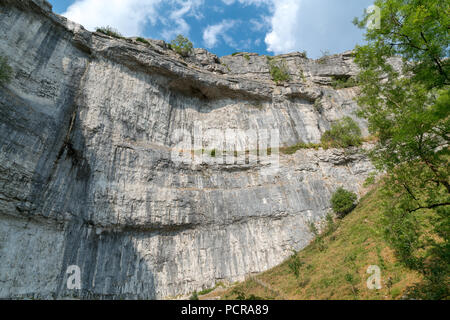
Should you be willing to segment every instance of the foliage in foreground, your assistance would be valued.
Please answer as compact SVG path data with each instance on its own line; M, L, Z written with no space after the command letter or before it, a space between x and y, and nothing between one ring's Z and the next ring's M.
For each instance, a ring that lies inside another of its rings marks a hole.
M187 38L182 35L178 35L174 40L172 40L170 45L172 49L180 55L184 57L188 57L193 51L193 45L191 41Z
M367 45L356 48L356 61L361 70L359 75L361 94L358 100L361 110L361 115L367 119L371 133L377 136L379 142L369 156L380 171L386 172L383 209L384 215L385 236L401 261L405 266L422 274L424 280L409 292L412 297L424 299L445 299L450 297L450 188L449 173L450 107L449 78L450 68L449 49L450 2L438 0L419 1L376 0L374 4L381 9L381 28L366 29ZM370 16L366 13L361 21L355 20L355 24L363 28ZM400 68L395 67L390 62L395 56L403 59Z
M4 83L8 83L11 79L13 71L11 67L10 67L8 63L8 59L6 57L0 56L0 84Z

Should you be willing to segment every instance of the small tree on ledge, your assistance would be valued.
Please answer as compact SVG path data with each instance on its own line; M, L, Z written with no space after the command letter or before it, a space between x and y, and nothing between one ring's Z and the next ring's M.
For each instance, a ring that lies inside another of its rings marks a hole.
M182 56L185 57L189 56L193 51L193 45L191 41L187 38L180 34L175 39L171 41L171 48L176 52Z

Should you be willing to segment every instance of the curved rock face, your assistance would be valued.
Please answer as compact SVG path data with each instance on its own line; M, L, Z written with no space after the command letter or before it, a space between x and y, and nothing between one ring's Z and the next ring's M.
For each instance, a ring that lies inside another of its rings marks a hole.
M248 273L261 272L282 262L293 250L305 247L312 237L307 225L321 220L327 213L332 192L340 186L359 192L362 183L373 167L359 150L303 149L292 155L278 154L277 146L288 146L301 142L317 142L333 121L348 115L354 117L356 88L335 90L329 85L332 77L346 78L356 73L351 54L336 55L320 62L307 59L300 54L279 56L287 65L292 78L289 84L278 86L271 80L266 56L241 54L220 58L198 48L190 58L182 59L161 41L149 40L149 44L92 33L52 12L45 0L0 0L0 55L7 56L14 71L13 80L0 88L0 298L24 297L45 298L64 297L161 299L212 286L217 282L243 280ZM75 265L80 268L81 289L68 289L68 267ZM223 140L235 145L230 159L220 153ZM365 132L365 122L355 118Z

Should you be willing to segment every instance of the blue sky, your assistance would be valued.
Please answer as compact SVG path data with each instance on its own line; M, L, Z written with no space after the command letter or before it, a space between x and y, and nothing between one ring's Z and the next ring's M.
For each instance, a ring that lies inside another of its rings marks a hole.
M56 13L61 14L91 30L98 26L110 25L126 36L141 36L169 41L179 34L185 35L193 42L195 47L205 48L219 56L230 54L239 51L255 52L261 54L278 54L306 50L310 58L319 58L323 52L338 53L351 49L358 43L363 41L363 32L352 24L353 17L360 17L365 9L372 5L374 0L50 0Z

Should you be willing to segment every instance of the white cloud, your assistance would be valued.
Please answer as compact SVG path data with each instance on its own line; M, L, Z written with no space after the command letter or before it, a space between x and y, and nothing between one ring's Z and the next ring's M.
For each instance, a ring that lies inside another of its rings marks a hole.
M276 54L289 52L298 49L300 46L298 35L300 32L300 16L301 0L274 0L274 14L271 20L272 31L266 35L265 41L267 45L267 50Z
M266 36L265 41L267 46L267 50L276 54L292 51L299 47L298 33L300 25L299 20L301 4L303 0L222 0L225 4L230 5L236 2L246 6L250 5L254 5L258 6L265 5L269 6L269 11L273 14L272 17L263 17L263 20L250 19L251 29L254 31L260 31L266 29L270 29L270 32Z
M267 16L262 16L258 19L254 18L255 19L250 19L250 23L251 27L250 27L252 31L258 32L263 31L270 28L271 17Z
M223 0L221 1L227 5L231 5L235 3L235 2L239 2L240 4L248 6L249 5L257 5L257 6L270 4L275 0Z
M81 24L89 30L93 30L97 27L107 26L111 26L117 29L126 36L140 35L143 31L145 24L149 22L153 24L157 21L157 6L163 1L159 0L78 0L71 5L63 15L69 19Z
M321 50L330 50L334 52L339 52L352 48L361 37L361 32L351 25L352 18L360 14L363 8L369 5L374 0L347 0L344 5L342 1L330 0L227 0L215 1L213 5L208 7L211 3L204 0L76 0L63 15L70 19L83 25L90 30L100 27L109 25L117 29L126 36L143 36L147 25L151 25L154 37L161 37L166 40L170 40L178 34L190 35L191 27L187 20L190 16L200 21L206 14L206 8L218 12L225 12L224 7L228 5L253 6L258 7L258 16L252 16L247 20L240 18L228 18L219 23L213 23L202 30L203 42L207 48L215 48L221 41L234 48L247 46L246 41L239 37L252 37L251 32L258 33L258 37L265 33L264 40L268 51L278 54L290 52L307 50L311 57L318 56ZM230 36L231 30L238 22L243 28L239 35L233 34L235 40Z
M190 26L185 20L185 16L193 16L200 20L202 17L199 9L205 0L107 0L77 0L67 10L63 15L69 19L81 24L89 30L95 30L96 27L111 26L115 28L126 36L132 36L143 35L144 30L147 23L154 25L159 21L168 28L160 32L164 38L169 39L179 33L187 35L190 30ZM168 8L162 9L163 5Z
M188 35L190 30L190 25L186 21L184 17L187 16L193 16L199 19L203 18L202 13L198 10L203 4L203 0L175 0L174 2L175 8L172 8L173 11L170 13L168 21L166 19L164 24L169 28L162 32L163 38L167 40L174 38L177 34Z
M222 37L225 42L231 47L235 47L236 45L233 40L230 36L226 34L226 30L227 31L235 26L239 22L235 20L225 20L220 23L215 25L211 25L206 28L203 33L203 40L207 48L212 48L216 46L219 40L219 37Z

